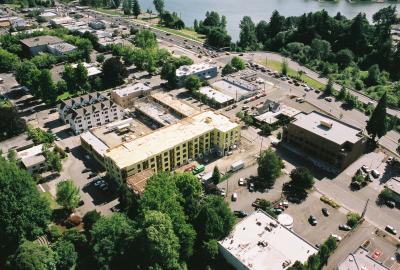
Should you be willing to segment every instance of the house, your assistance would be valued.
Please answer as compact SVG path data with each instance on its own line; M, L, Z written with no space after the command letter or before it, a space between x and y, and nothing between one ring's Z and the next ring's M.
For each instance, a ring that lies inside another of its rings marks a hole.
M19 152L17 152L17 157L20 161L22 166L31 174L33 174L41 172L45 170L46 170L46 160L42 153L43 149L43 145L42 144L40 145L34 146L25 150L23 150Z
M93 93L66 100L62 101L59 107L59 111L60 117L64 122L69 124L72 130L77 134L81 133L91 128L122 119L124 115L123 109L111 100L99 93Z

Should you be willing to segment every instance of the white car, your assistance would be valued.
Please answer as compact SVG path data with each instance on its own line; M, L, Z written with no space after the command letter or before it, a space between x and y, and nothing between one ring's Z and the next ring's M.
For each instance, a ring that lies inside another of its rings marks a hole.
M361 169L366 173L370 172L369 171L369 168L365 165L362 165Z
M225 188L221 188L220 191L220 195L222 196L226 196L226 193Z
M378 178L380 176L380 172L374 169L374 170L371 171L371 173L374 178Z
M330 236L334 238L339 242L342 240L342 237L335 234L331 234Z
M240 186L244 186L245 185L245 181L244 178L240 178L238 181L238 185Z

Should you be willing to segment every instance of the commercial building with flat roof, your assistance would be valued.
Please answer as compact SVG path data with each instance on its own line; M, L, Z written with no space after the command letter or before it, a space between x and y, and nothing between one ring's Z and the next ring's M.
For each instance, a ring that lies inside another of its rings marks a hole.
M130 176L149 168L153 168L156 172L163 171L171 171L185 164L189 161L215 151L218 155L223 155L240 142L240 125L231 121L226 117L213 111L207 111L181 120L174 124L164 127L144 136L122 144L116 147L109 149L105 155L105 166L110 176L123 180Z
M286 143L291 144L299 148L307 154L311 159L323 161L320 163L314 162L315 165L332 172L335 173L344 169L364 153L366 141L361 130L329 116L313 111L308 114L302 113L296 116L296 120L288 125L283 134L283 139ZM329 168L325 165L329 163Z
M232 97L214 89L211 87L207 86L205 87L201 87L199 90L200 93L204 95L209 99L213 100L217 103L219 108L224 107L231 104L235 101L233 97Z
M20 41L22 45L25 55L30 56L34 56L42 52L48 52L57 55L64 55L71 52L76 50L77 47L68 43L64 42L63 40L59 38L54 36L44 35L45 36L40 36L24 39Z
M127 107L133 106L134 100L135 99L141 96L148 94L151 90L151 88L147 86L142 83L135 83L135 84L116 89L112 91L111 92L111 96L112 100L122 107L125 108L129 108Z
M166 107L172 112L178 115L183 118L185 117L189 117L199 113L199 111L191 106L176 98L171 94L163 92L156 92L151 94L151 98L156 102Z
M375 260L370 256L368 251L361 247L358 249L353 253L349 254L345 260L342 263L338 265L337 270L364 270L362 269L369 270L390 270L386 266L379 262Z
M317 250L309 243L294 232L271 217L259 209L238 223L236 225L230 235L218 242L220 251L226 261L236 269L241 270L275 270L286 269L291 266L297 261L305 263L310 255L317 254Z
M205 62L201 63L182 66L176 70L176 76L178 81L178 85L183 86L186 78L189 76L194 75L202 79L209 79L214 77L217 76L218 71L217 70L217 66L209 63L208 62Z

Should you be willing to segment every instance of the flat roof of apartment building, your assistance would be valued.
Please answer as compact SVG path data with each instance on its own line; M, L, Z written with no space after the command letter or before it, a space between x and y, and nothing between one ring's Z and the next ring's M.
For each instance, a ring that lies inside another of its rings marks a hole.
M292 124L308 131L335 143L341 145L348 141L352 143L355 143L361 139L360 132L361 134L361 130L355 127L345 123L323 114L314 111L307 114L303 113L297 115L295 120Z
M214 89L208 86L204 87L199 88L199 92L205 95L210 99L214 99L217 103L222 104L226 103L233 100L233 97L232 97Z
M191 117L185 118L176 123L157 130L154 132L111 149L104 155L113 160L118 168L124 168L145 160L150 157L156 155L201 135L216 129L225 132L230 130L238 126L238 124L229 120L227 117L212 111L207 111Z
M34 47L43 45L47 45L59 43L63 42L63 40L59 38L54 36L44 35L45 36L40 36L24 39L20 41L22 43L28 47Z
M216 67L216 66L206 62L202 62L204 63L201 63L189 65L182 66L176 70L176 76L178 77L187 76L200 72L211 69Z
M147 86L142 83L137 83L132 85L131 85L121 88L113 90L114 93L121 97L124 97L129 95L133 93L139 92L146 91L150 90L151 88Z
M167 93L160 92L156 92L151 94L151 97L155 100L172 109L186 117L192 116L199 113L200 112L196 109L178 99L174 98L174 97Z
M286 269L297 261L306 262L309 256L318 253L316 249L293 231L282 225L276 220L267 215L264 211L259 210L252 213L237 224L229 236L218 242L224 249L249 269L256 270L275 270Z

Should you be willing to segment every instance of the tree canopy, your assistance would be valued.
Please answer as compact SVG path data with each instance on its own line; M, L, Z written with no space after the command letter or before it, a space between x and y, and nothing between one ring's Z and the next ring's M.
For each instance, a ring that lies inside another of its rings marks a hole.
M75 209L78 205L80 200L79 190L70 179L65 181L62 181L57 184L57 188L56 201L65 208L71 211Z
M270 148L261 153L260 157L258 159L258 178L260 179L260 183L266 187L270 188L274 185L276 180L281 174L281 170L283 166L283 162L279 156Z
M385 135L387 131L387 122L386 113L387 101L387 97L386 93L384 93L374 110L368 122L367 123L366 129L367 131L372 137L374 140L376 136L377 137L379 138Z

